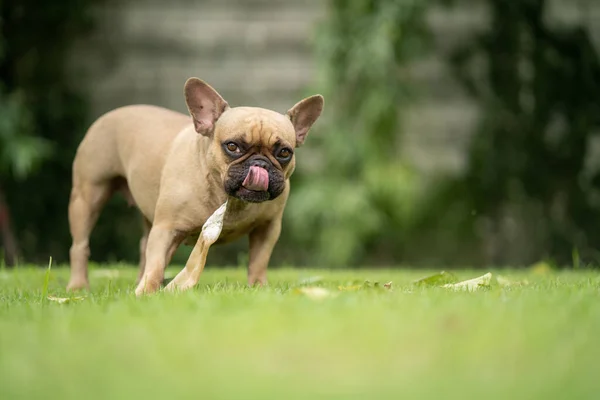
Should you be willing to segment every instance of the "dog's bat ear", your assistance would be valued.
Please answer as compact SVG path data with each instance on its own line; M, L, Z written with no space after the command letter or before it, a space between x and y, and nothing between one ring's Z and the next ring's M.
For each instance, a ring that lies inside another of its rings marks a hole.
M215 123L222 113L229 108L228 104L219 94L215 89L203 81L197 78L189 78L185 84L184 90L186 103L189 111L194 123L195 130L202 135L209 136L213 133Z
M313 95L313 96L303 99L286 112L291 121L296 133L296 147L300 147L303 143L311 127L320 116L324 105L324 98L320 95Z

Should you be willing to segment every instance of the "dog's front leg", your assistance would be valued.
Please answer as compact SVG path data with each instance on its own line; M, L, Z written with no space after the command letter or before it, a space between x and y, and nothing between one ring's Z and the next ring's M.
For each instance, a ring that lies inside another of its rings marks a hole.
M176 289L185 290L195 286L199 282L200 276L205 266L209 247L218 240L222 230L228 202L225 202L210 216L204 224L191 254L188 259L184 268L167 286L164 290L172 291Z
M281 215L279 217L255 228L249 235L249 256L248 279L248 284L253 285L258 282L261 286L267 284L267 269L271 255L275 245L278 241L281 230Z
M144 273L135 291L137 296L157 291L160 287L164 278L164 272L167 265L178 246L185 235L169 226L159 224L153 226L150 232L146 248L146 263Z
M200 236L189 257L183 270L166 286L165 290L169 291L190 289L198 284L201 274L205 266L210 243L206 243L201 236Z

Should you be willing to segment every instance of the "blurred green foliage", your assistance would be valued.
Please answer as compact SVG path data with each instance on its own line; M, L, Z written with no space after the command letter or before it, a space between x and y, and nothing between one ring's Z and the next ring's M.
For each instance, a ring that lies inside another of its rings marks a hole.
M576 254L587 262L599 263L600 230L599 196L600 192L600 164L587 162L600 156L592 151L593 135L600 132L600 59L590 37L589 29L580 24L569 25L553 24L548 17L549 2L542 0L505 1L488 0L491 24L487 30L455 50L451 62L455 75L480 107L480 120L468 153L468 168L464 177L448 185L450 190L442 195L440 201L447 205L459 200L479 215L478 219L462 218L471 227L484 218L487 228L475 238L483 252L481 262L496 264L526 263L548 258L559 264L570 264ZM478 61L483 61L485 66L480 76L471 66Z
M49 155L51 147L49 141L35 135L32 128L32 120L29 111L24 104L21 93L13 93L7 96L0 91L0 173L13 176L17 179L23 179L38 166L41 161Z
M321 26L316 39L318 60L321 74L317 86L324 94L326 102L323 120L319 122L318 133L311 136L305 151L315 153L312 157L321 160L318 167L300 169L293 178L293 192L286 212L288 232L297 249L306 249L304 262L314 265L340 266L357 265L365 262L394 263L401 259L404 236L410 227L412 214L421 191L420 183L415 171L399 157L403 111L412 98L410 77L407 65L426 50L428 37L424 17L428 1L365 0L329 1L329 18ZM300 163L311 162L300 158Z
M72 157L88 121L85 97L71 87L67 69L69 52L76 40L82 40L93 30L91 6L100 2L96 0L64 0L57 2L41 2L33 0L3 0L0 5L0 184L10 208L14 228L24 258L30 260L46 259L50 255L63 255L67 253L70 241L66 213L69 195ZM43 159L43 168L36 168Z
M600 124L600 66L586 26L552 24L547 17L549 5L543 0L502 1L492 0L485 2L491 25L453 50L448 62L455 76L479 107L480 119L467 153L467 168L462 176L425 181L399 155L403 110L411 101L408 65L428 48L428 34L424 14L436 1L330 1L330 15L317 40L322 78L318 87L325 89L327 126L310 140L323 159L318 172L308 169L297 179L288 214L294 240L307 250L309 264L343 265L409 262L413 265L421 263L486 265L527 264L544 258L567 265L575 258L598 263L600 213L598 213L600 172L585 165L591 154L591 141ZM468 7L470 2L442 2L453 6Z

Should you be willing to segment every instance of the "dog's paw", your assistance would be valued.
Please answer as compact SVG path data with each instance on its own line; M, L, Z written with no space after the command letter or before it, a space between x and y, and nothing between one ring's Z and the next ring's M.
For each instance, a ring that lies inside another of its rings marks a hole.
M160 289L160 284L162 280L157 280L143 279L138 285L135 290L135 294L138 298L144 295L152 294Z
M258 277L249 277L248 280L248 285L252 287L256 286L259 287L267 286L268 282L266 276L262 276Z
M82 290L89 290L89 282L86 280L70 280L68 284L66 290L70 292Z

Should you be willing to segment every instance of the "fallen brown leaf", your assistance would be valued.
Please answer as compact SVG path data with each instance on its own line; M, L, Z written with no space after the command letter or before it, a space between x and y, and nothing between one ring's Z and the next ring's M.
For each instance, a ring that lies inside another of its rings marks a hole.
M502 276L496 276L496 280L498 284L500 287L521 286L525 286L529 284L529 283L526 279L521 281L512 281Z
M63 304L68 303L74 301L80 301L85 299L85 297L71 297L65 298L61 297L47 296L47 299L51 301L56 302L60 304Z
M460 282L453 284L447 284L442 286L442 287L451 289L457 291L475 291L485 287L489 287L491 282L492 274L489 272L484 275L480 277Z
M412 283L419 286L437 286L442 284L446 284L458 281L457 280L456 276L451 273L445 271L441 271L441 272L421 278Z
M303 287L296 289L296 293L304 295L309 298L316 300L321 300L329 297L333 297L335 295L330 290L320 287Z

